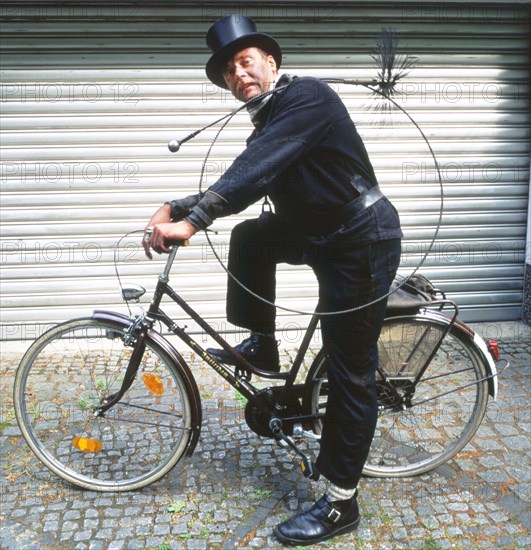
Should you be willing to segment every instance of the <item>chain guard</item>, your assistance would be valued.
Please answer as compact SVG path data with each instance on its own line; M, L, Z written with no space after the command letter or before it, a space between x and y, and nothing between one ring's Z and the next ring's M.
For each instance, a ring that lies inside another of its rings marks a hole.
M275 405L278 395L284 388L269 387L259 392L247 402L244 413L246 423L253 432L262 437L275 438L269 426L270 421L275 411ZM282 415L286 417L293 417L301 415L303 410L299 400L295 396L288 404ZM286 435L291 435L294 421L287 421L283 423L283 430ZM274 416L278 416L277 412Z

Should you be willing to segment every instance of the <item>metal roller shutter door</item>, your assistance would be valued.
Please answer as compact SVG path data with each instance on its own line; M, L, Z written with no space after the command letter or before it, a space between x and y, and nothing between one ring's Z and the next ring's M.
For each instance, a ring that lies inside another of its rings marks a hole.
M234 99L214 88L204 77L203 66L207 56L203 35L212 21L225 14L223 4L153 3L84 4L80 1L51 4L3 2L2 131L2 338L29 338L45 324L89 313L93 307L123 309L113 266L113 246L124 233L143 228L153 209L165 200L197 191L202 162L216 129L205 132L173 155L166 148L168 139L184 136L237 106ZM518 320L521 310L529 169L528 81L529 75L528 5L447 4L445 12L435 4L323 2L258 3L246 1L244 13L255 18L260 29L275 35L284 48L284 71L326 77L374 76L370 55L380 27L387 26L400 30L402 43L419 58L415 69L403 82L401 103L427 135L439 160L444 187L444 212L438 238L422 269L461 304L465 320ZM399 112L393 113L391 126L373 111L374 101L363 87L338 87L367 145L381 184L401 213L406 236L401 271L405 275L415 267L430 244L439 215L440 194L431 157L417 129ZM172 277L176 287L214 325L227 330L224 319L225 275L200 235L180 255ZM205 167L204 187L212 183L242 148L250 127L247 115L240 112L223 131ZM279 304L309 311L315 306L316 285L309 269L284 266L279 271ZM163 263L144 261L137 235L125 239L119 266L122 278L152 288ZM238 221L259 211L257 204L241 215L216 221L213 240L221 256L226 259L230 229ZM280 311L279 331L305 323L305 319Z

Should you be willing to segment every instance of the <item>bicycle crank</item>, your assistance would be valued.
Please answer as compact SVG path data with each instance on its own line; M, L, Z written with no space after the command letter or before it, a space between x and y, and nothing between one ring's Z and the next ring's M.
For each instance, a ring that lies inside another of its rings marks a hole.
M245 409L245 419L247 424L252 431L258 435L264 437L275 437L271 430L270 422L275 410L275 405L278 401L277 394L282 388L269 387L260 391L254 396L248 400ZM285 416L298 419L302 413L302 407L297 396L293 396L288 403L284 411ZM293 422L285 421L285 430L291 435L293 428Z
M315 465L311 460L295 443L292 439L283 432L282 427L282 420L273 416L269 422L269 426L276 439L283 441L287 445L296 453L298 454L301 459L301 468L304 476L315 481L319 480L320 474Z

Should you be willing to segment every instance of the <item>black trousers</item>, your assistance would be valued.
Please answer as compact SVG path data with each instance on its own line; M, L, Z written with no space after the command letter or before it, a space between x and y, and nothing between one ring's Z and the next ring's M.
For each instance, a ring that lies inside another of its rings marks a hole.
M319 312L331 312L354 308L368 303L387 293L400 261L400 239L385 240L363 246L330 239L312 240L287 232L273 214L242 222L233 229L230 243L228 269L237 280L258 295L275 303L276 267L277 263L306 264L313 268L319 284ZM375 374L377 363L377 341L385 313L386 299L348 313L321 316L323 342L328 358L329 395L317 466L322 475L340 487L353 489L358 484L376 427L377 413ZM227 317L229 322L252 331L273 333L275 326L275 308L252 296L229 275L227 298Z

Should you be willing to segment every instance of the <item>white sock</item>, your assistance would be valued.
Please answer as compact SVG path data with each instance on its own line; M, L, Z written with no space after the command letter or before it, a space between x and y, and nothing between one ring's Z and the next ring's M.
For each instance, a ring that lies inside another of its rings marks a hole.
M337 486L331 483L330 483L327 489L326 494L329 500L333 502L336 501L340 501L347 500L353 497L356 493L356 488L349 489L345 489Z

